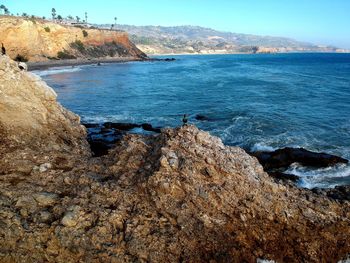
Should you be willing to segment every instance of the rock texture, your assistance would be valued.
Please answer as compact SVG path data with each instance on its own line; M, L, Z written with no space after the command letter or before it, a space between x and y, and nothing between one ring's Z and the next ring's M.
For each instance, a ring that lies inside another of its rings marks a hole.
M44 61L50 58L57 58L59 52L76 57L103 57L112 55L117 57L120 56L124 57L128 56L139 60L147 56L142 52L130 41L127 33L122 31L118 31L95 29L85 29L53 23L45 20L35 19L36 20L17 17L2 16L0 19L0 42L4 44L10 57L14 59L18 54L26 58L30 61ZM75 46L76 41L80 41L83 45ZM86 32L84 37L84 31Z
M50 155L54 152L73 153L87 155L88 146L85 139L86 135L86 131L84 127L80 125L80 117L63 108L56 100L57 94L49 87L36 75L20 70L17 63L13 61L6 56L0 56L0 172L20 172L25 174L30 173L34 166L38 165L38 170L48 170L51 164L43 165L51 159ZM47 161L41 163L34 158L39 152L43 155L47 155Z
M256 158L249 156L241 148L224 146L220 140L190 125L175 129L163 129L161 133L154 136L126 135L108 155L98 158L90 158L83 135L85 130L79 126L77 117L61 108L54 99L54 93L38 79L29 73L16 70L16 64L5 58L1 58L1 106L0 117L2 142L14 147L0 147L1 162L0 181L0 262L256 262L259 257L279 262L335 262L344 258L350 251L350 205L348 201L340 203L325 196L288 185L278 184L266 174ZM28 118L26 125L12 126L14 118L21 121ZM10 167L11 162L18 162L16 168ZM3 82L4 75L12 77ZM41 110L45 118L39 115L37 109ZM75 145L66 142L74 139ZM14 103L12 98L22 98ZM29 101L33 110L29 112ZM19 84L10 88L13 82ZM51 151L43 154L51 146ZM34 133L37 139L33 140Z

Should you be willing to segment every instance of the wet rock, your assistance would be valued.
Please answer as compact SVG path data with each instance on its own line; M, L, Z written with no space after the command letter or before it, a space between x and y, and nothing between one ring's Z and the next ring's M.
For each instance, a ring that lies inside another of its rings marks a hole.
M288 148L279 149L275 151L271 152L262 151L258 152L253 152L249 154L256 157L263 166L265 170L280 168L287 168L293 163L299 163L304 166L317 167L327 167L335 165L339 163L348 163L348 160L337 156L324 153L318 153L312 152L302 148Z
M212 120L208 117L204 115L199 114L198 113L195 117L196 120L203 121L209 121Z
M350 186L336 186L335 188L331 189L324 189L316 188L312 189L312 191L318 194L324 195L336 200L345 201L350 201Z
M96 128L100 127L100 124L92 123L82 123L82 125L83 125L87 128Z
M162 132L161 131L161 129L159 128L155 128L150 124L145 123L141 125L142 129L146 131L150 131L158 133Z
M297 182L299 179L299 177L295 175L291 174L284 173L280 172L268 172L268 173L270 176L279 180L287 181L288 180L293 182Z
M106 128L112 128L120 130L127 131L132 130L132 129L141 127L140 125L131 123L119 123L107 122L102 125Z

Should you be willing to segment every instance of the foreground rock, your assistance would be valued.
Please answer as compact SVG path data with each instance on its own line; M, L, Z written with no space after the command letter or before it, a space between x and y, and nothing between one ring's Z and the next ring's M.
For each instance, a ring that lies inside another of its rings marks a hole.
M19 69L17 63L11 60L6 56L0 56L0 165L0 174L4 173L19 172L24 174L28 174L35 170L46 170L53 165L50 162L62 165L64 161L59 161L59 154L77 154L83 156L88 154L88 145L85 138L86 134L84 127L80 125L80 117L68 111L56 102L56 93L49 87L37 76ZM47 159L40 161L34 157L39 153ZM53 160L56 152L58 161Z
M1 119L3 142L14 147L1 147L0 198L0 262L255 262L259 257L280 262L335 262L346 257L350 250L350 204L346 201L340 203L328 197L287 185L278 184L266 174L256 158L250 156L238 147L227 147L217 138L188 125L178 129L163 129L161 134L147 136L127 135L105 157L90 159L86 141L81 137L85 131L72 116L58 105L52 97L48 106L41 93L47 89L39 80L32 85L26 80L32 75L12 69L12 64L5 59L5 64L10 63L4 72L13 74L11 80L20 78L23 86L27 88L26 96L32 96L31 107L40 111L33 110L32 116L27 109L26 100L19 95L24 91L18 86L8 95L7 82L1 82L2 100L0 105L9 115L20 120L15 129L5 117ZM22 115L34 122L33 126L19 125L23 120ZM29 163L45 164L41 170L39 165L30 170ZM14 97L19 99L16 104L6 103ZM8 164L20 161L15 169ZM45 122L39 117L46 112ZM21 138L16 137L19 130L22 134ZM58 117L65 113L67 118ZM57 125L53 125L52 118Z

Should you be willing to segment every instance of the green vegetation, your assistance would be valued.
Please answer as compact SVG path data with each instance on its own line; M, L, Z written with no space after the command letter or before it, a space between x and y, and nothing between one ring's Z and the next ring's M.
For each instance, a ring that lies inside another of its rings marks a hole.
M45 27L44 30L49 33L50 32L50 28L49 27Z
M57 54L57 57L60 59L76 59L76 57L70 54L68 51L64 50L63 51L59 51Z
M10 13L9 9L4 5L2 5L1 4L0 9L3 9L4 10L4 14L7 15L11 14Z
M86 30L82 30L83 36L86 37L88 36L88 32Z
M86 52L85 51L85 47L83 43L79 40L76 40L76 41L70 44L71 48L73 48L77 50L82 53Z
M15 58L15 61L20 62L27 62L28 60L25 56L18 54L17 55Z
M52 14L52 19L54 20L56 17L56 12L55 8L52 8L52 12L51 10Z

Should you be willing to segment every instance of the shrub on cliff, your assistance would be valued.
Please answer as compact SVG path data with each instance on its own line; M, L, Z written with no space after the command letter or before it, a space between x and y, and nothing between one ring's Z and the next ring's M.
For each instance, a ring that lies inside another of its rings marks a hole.
M22 62L26 62L29 60L23 55L17 54L16 58L15 56L15 61Z
M46 32L50 32L50 28L49 27L45 27L44 29Z
M63 51L59 51L57 54L57 57L60 59L76 59L76 57L75 56L70 54L68 51L64 50Z
M82 30L83 36L86 37L88 36L88 32L86 30Z
M71 48L75 49L82 53L84 53L85 49L85 47L83 43L79 40L75 40L77 41L73 42L70 44Z

